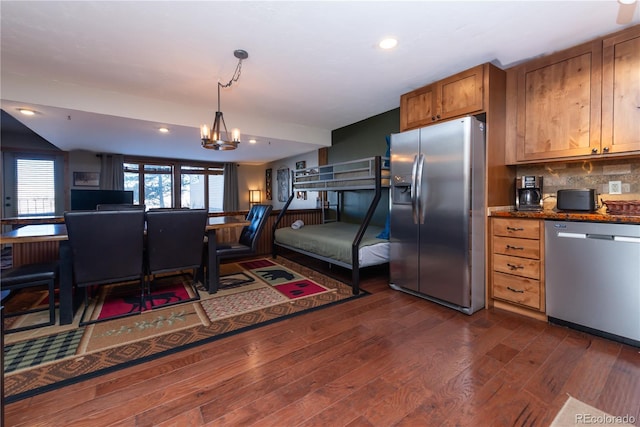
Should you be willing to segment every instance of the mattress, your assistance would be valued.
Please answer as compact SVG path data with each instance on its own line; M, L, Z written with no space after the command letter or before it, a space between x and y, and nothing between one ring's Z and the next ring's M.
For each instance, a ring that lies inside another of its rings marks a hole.
M360 226L359 224L339 222L317 225L307 225L296 230L289 227L277 229L275 233L275 242L281 244L346 264L351 265L351 247L356 234ZM382 231L382 227L370 225L366 231L359 248L359 267L381 264L389 261L389 241L374 237Z

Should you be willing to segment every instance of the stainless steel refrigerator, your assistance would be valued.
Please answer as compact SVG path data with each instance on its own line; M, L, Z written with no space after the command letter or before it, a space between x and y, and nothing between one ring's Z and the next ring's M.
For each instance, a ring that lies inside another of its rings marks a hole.
M390 240L391 244L390 279L392 288L413 294L470 314L484 307L485 287L484 278L484 230L485 124L473 117L465 117L391 136Z

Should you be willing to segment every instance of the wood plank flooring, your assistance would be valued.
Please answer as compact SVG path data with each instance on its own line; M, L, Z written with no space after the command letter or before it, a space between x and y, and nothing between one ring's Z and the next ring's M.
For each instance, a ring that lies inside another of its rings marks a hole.
M487 309L470 316L388 288L388 269L380 267L364 270L361 287L370 292L369 296L273 324L177 354L8 405L5 409L5 426L433 426L548 426L569 395L611 414L633 416L637 426L640 415L640 349L502 311ZM349 272L334 268L331 273L349 279Z

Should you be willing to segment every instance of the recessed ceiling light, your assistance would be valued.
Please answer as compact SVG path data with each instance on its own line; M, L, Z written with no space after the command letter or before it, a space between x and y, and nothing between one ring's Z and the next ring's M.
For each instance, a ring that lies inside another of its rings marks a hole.
M251 144L255 144L257 142L256 139L250 139L249 142Z
M635 0L618 0L619 2L619 3L627 5L633 4L637 1Z
M391 49L397 46L398 42L397 39L393 38L386 38L379 42L379 47L383 49Z
M35 111L29 109L23 108L19 108L18 111L24 115L31 116L35 115Z
M160 127L158 130L159 132L164 133L169 133L169 129L165 127Z

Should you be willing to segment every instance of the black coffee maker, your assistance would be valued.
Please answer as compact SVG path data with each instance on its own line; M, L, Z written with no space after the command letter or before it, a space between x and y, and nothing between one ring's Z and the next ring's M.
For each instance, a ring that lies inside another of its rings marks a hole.
M516 187L516 209L519 211L541 211L543 208L542 192L543 178L542 176L524 176L516 178Z

